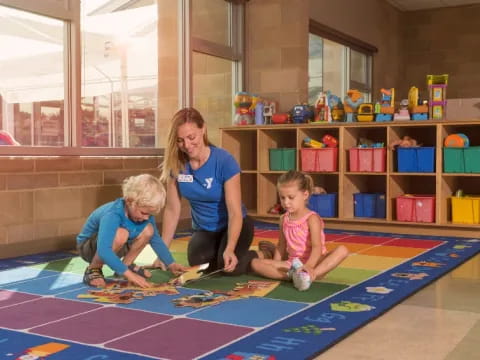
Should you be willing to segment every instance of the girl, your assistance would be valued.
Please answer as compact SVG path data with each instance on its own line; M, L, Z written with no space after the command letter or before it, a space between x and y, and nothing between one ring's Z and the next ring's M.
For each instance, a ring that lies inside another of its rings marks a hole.
M277 187L281 204L286 212L280 219L280 234L279 243L272 259L264 259L256 258L252 260L251 266L254 272L265 277L284 280L292 279L296 288L300 290L307 290L313 280L322 278L330 271L340 264L348 255L348 249L344 246L340 246L328 253L325 244L325 236L323 231L324 223L318 214L308 209L306 204L313 189L313 181L311 177L297 171L289 171L278 178Z

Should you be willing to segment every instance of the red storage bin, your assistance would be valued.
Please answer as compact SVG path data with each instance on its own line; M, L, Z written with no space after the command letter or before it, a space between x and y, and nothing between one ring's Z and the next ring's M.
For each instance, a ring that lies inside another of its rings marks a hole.
M385 172L386 166L386 148L350 148L349 151L349 164L351 172Z
M431 195L403 195L396 198L396 202L397 220L401 221L414 222L423 222L430 223L435 222L435 196Z
M338 159L338 148L301 148L301 167L302 171L311 172L333 172L337 171Z

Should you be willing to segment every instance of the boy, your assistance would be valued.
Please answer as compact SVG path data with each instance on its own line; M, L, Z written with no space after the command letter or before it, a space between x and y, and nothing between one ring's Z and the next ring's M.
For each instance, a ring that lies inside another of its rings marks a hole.
M166 193L164 187L157 178L147 173L125 179L122 186L123 197L102 205L91 213L77 238L77 248L81 257L89 263L84 275L83 282L89 286L102 287L106 285L102 270L103 264L107 265L119 275L123 275L127 280L140 287L145 288L151 286L146 279L152 276L150 272L134 264L134 261L147 244L151 245L156 254L173 274L178 275L187 269L181 265L176 264L168 248L160 237L153 215L159 212L164 206Z

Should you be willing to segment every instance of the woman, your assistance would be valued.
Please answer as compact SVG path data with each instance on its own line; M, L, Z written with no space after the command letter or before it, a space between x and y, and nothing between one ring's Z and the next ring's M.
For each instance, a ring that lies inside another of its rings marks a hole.
M193 234L188 246L188 261L191 266L210 263L207 273L222 268L227 273L238 275L247 272L251 260L259 255L254 251L249 251L253 236L253 221L246 213L245 207L241 204L240 168L236 160L225 150L215 147L208 141L206 124L200 113L195 108L184 108L174 115L169 134L161 176L161 180L166 183L167 195L162 227L162 236L168 247L172 240L178 223L181 210L181 197L185 197L189 202L191 207ZM259 257L270 257L274 250L266 246L265 254ZM157 259L155 265L162 266L161 262Z

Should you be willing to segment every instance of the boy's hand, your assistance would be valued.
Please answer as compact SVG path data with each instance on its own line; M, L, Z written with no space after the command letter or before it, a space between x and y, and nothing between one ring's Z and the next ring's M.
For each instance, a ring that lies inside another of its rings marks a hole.
M179 275L187 271L188 270L187 267L177 263L173 263L168 266L168 270L174 274L175 275Z
M137 274L130 270L127 270L123 275L128 281L139 287L143 288L147 288L152 286L152 284L145 279L145 278Z

